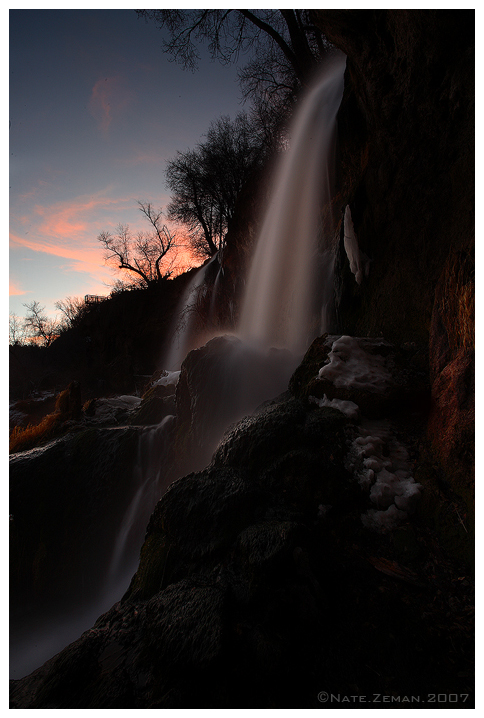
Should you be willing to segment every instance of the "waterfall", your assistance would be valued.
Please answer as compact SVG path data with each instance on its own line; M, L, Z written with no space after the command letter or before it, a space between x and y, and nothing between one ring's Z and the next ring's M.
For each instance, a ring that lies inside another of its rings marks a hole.
M163 367L171 371L179 370L182 362L189 350L195 347L189 345L194 338L194 332L197 320L197 300L205 282L207 273L210 266L219 259L216 253L209 261L197 270L184 293L179 303L175 316L175 322L171 334L171 346L162 363Z
M328 309L332 298L335 233L331 204L334 188L336 141L336 118L343 94L346 56L338 50L327 62L315 83L302 100L290 129L288 147L281 158L274 177L274 188L258 238L243 298L238 334L243 341L262 348L277 347L289 349L299 356L314 337L328 329ZM177 326L174 332L171 348L163 363L168 370L178 369L191 347L196 321L196 303L211 264L217 259L216 255L197 271L183 296L177 311ZM209 318L213 317L218 286L223 268L219 268L213 287ZM205 334L203 340L211 338Z
M165 489L162 457L166 453L167 435L174 421L174 416L168 415L157 425L146 427L139 437L137 462L133 472L133 492L120 523L115 540L103 593L109 595L122 592L127 586L138 565L139 555L149 518L157 502L163 494Z
M202 416L200 434L206 452L210 453L228 424L254 410L262 402L285 390L300 355L313 337L325 330L327 308L332 295L332 277L334 257L332 242L334 235L329 207L332 195L336 140L336 116L342 96L346 56L338 52L302 103L292 127L288 149L284 154L275 178L274 190L256 247L243 301L238 339L229 340L220 362L213 363L211 375L204 375L200 390L211 413L204 425ZM34 627L34 622L25 625L24 634L13 645L13 663L20 674L32 670L91 625L99 615L121 597L135 571L149 516L165 488L162 468L164 455L169 455L169 431L173 417L167 417L157 427L146 427L140 438L138 461L133 473L133 480L116 525L100 593L88 604L75 609L65 606L65 615L52 615ZM194 337L197 326L197 303L212 264L218 260L216 256L196 271L181 300L172 330L171 346L162 364L165 369L177 370L190 349L209 339L207 335ZM216 299L223 272L220 268L214 280L209 315L213 317ZM195 469L196 457L188 457L194 464L189 470ZM104 546L97 561L104 560ZM274 351L275 346L289 351Z
M312 338L325 330L325 311L332 288L333 250L334 229L330 220L323 223L323 211L326 206L326 217L330 217L329 205L332 196L336 141L336 116L342 97L346 56L339 52L325 68L317 83L302 101L291 130L289 148L285 153L276 171L274 189L258 239L247 283L241 312L240 333L242 338L266 346L282 346L299 353L305 349ZM324 285L318 293L318 281Z

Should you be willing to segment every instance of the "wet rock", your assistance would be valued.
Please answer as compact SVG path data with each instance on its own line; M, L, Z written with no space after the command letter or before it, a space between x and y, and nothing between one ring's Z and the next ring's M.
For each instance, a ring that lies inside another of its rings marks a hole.
M166 416L175 414L176 410L175 397L175 387L171 385L166 386L155 386L148 389L142 397L140 405L137 409L130 417L130 424L135 425L152 425L160 423Z
M84 410L84 414L88 419L85 425L103 426L107 427L121 425L128 423L132 423L131 418L138 408L140 404L139 397L128 395L123 395L119 396L93 399L86 403Z
M322 676L349 695L357 684L359 692L419 692L423 686L420 675L433 689L448 682L455 665L429 662L429 655L446 656L441 641L412 605L415 581L406 588L401 578L414 573L394 570L393 578L373 568L390 564L382 559L369 562L366 557L381 551L416 560L410 532L396 543L365 530L359 517L369 501L352 475L344 469L348 430L353 424L340 411L312 406L303 399L284 397L234 425L224 437L209 466L174 482L155 508L148 527L137 571L123 600L99 618L93 628L28 677L12 683L12 707L95 708L302 707L317 708Z

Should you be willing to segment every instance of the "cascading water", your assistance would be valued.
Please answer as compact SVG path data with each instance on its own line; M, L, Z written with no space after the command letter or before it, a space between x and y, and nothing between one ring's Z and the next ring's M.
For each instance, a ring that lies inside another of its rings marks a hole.
M120 593L125 589L136 570L139 557L139 551L142 545L148 520L157 502L166 488L164 481L163 463L160 459L166 448L166 438L174 420L174 416L168 415L157 425L146 427L139 437L138 458L134 471L133 483L134 489L132 497L121 520L115 541L104 590L105 594Z
M329 220L323 229L322 212L326 206L326 216L330 216L329 205L332 196L336 143L336 115L341 103L346 56L338 52L324 71L318 82L302 102L293 124L289 148L282 158L276 176L274 190L259 237L246 287L240 322L240 337L264 346L283 346L299 354L313 337L325 330L325 310L332 291L333 247L334 230ZM317 283L323 284L323 293L317 291Z
M186 355L191 348L190 343L196 321L196 306L199 293L203 286L210 266L217 261L217 255L214 255L207 263L198 269L183 295L176 316L176 325L174 326L170 349L163 362L164 367L171 371L180 369L181 364Z

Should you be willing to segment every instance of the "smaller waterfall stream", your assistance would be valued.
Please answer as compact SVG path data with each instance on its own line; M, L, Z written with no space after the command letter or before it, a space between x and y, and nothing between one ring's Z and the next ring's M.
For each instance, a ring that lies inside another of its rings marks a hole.
M110 594L116 591L117 586L120 593L127 588L129 581L137 568L139 556L149 518L157 502L161 497L165 489L162 458L166 449L166 438L175 416L168 415L157 425L146 427L139 437L138 452L138 460L133 472L133 493L120 523L113 549L104 592Z
M42 605L39 599L32 609L26 609L21 621L11 622L10 674L12 678L20 678L36 668L92 626L96 619L122 597L138 567L140 549L143 543L150 515L166 488L165 464L163 459L167 452L170 430L173 425L174 416L167 416L157 425L141 428L138 439L137 458L134 467L125 466L131 477L128 491L125 484L119 491L121 499L118 509L113 509L107 541L93 547L85 557L86 561L93 570L89 575L78 566L73 571L76 588L75 594L61 594L63 598L53 607ZM109 445L109 436L124 428L104 429L107 454ZM72 567L64 567L64 575L69 577ZM97 528L87 522L86 533Z
M190 342L196 321L196 307L198 295L204 284L209 267L217 260L217 253L204 265L197 270L183 295L176 313L176 323L173 328L171 346L163 362L163 367L171 371L179 370L183 360L191 348Z

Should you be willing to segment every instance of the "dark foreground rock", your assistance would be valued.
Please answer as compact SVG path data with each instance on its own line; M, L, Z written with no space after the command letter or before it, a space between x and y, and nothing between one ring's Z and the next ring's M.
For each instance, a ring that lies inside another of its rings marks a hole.
M355 432L354 422L339 411L287 394L230 428L207 467L174 482L157 505L149 523L138 569L124 597L72 644L24 679L11 683L11 707L27 708L319 708L329 693L325 707L361 707L361 701L381 701L370 705L401 707L424 707L434 694L448 695L454 706L472 707L472 638L469 608L472 589L462 566L452 564L441 553L434 534L416 515L394 532L377 534L362 526L361 515L370 505L368 495L344 465L349 443ZM316 361L314 348L308 359Z

